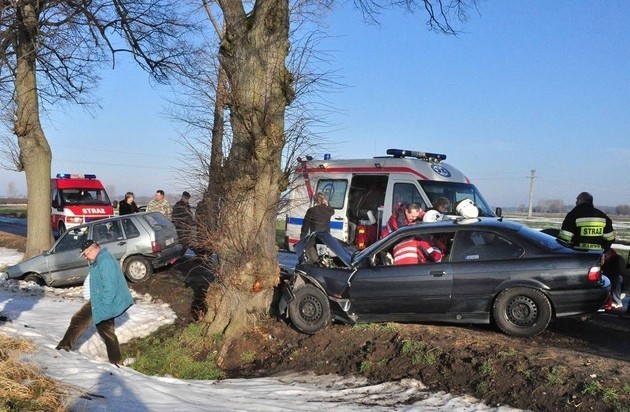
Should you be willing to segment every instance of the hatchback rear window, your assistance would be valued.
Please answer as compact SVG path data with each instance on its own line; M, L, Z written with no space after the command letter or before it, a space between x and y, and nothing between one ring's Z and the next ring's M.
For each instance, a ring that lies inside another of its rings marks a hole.
M172 222L159 212L156 212L145 215L145 219L154 230L169 226Z

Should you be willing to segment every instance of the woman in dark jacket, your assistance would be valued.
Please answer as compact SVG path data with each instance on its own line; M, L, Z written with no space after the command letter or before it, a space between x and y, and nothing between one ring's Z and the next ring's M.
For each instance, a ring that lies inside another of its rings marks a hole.
M125 199L120 202L119 207L119 215L125 215L139 212L139 209L134 200L134 192L127 192L125 195Z

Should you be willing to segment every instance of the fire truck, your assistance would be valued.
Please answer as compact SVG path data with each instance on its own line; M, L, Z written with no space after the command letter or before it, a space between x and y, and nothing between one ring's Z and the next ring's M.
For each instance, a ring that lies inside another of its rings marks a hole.
M114 208L102 183L94 174L72 174L62 173L51 179L51 197L52 201L51 218L52 230L60 235L71 227L95 220L106 218L114 216Z
M479 216L500 216L500 209L493 211L477 189L464 174L454 167L444 162L447 155L389 148L386 156L363 159L335 160L325 155L323 160L316 160L309 157L305 159L298 158L298 164L294 170L288 194L285 242L287 249L294 250L294 246L300 239L300 233L305 213L312 204L313 193L323 192L334 211L330 224L330 231L334 237L363 249L376 241L388 219L400 203L417 203L426 211L439 196L449 200L451 209L447 214L456 215L455 206L464 199L471 199L479 210Z

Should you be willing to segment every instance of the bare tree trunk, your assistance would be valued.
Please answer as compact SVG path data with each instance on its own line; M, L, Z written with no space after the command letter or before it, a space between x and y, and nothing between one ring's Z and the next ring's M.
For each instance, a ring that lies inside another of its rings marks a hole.
M284 144L284 110L293 98L292 79L285 65L289 47L289 6L287 0L258 0L251 13L246 14L240 1L220 1L225 18L225 35L221 44L220 54L230 89L230 118L233 134L232 148L224 163L220 182L222 198L217 229L212 235L220 259L215 283L210 287L206 300L208 311L206 318L210 333L224 333L227 342L253 323L258 317L268 313L274 286L278 284L278 267L276 261L275 226L279 195L279 185L283 178L281 167L281 155Z
M16 100L16 116L14 124L14 132L17 137L20 150L20 162L26 175L28 198L27 211L28 215L27 238L25 257L31 257L50 247L53 239L50 224L51 203L50 190L51 150L45 137L39 118L39 108L36 75L36 47L38 28L38 11L33 4L26 3L18 8L18 28L15 47L17 58L15 82Z

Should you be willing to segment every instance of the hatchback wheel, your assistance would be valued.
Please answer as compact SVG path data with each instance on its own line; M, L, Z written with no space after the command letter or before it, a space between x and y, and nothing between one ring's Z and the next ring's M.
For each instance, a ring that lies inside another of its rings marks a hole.
M58 236L61 236L66 231L66 227L64 223L63 222L59 222L58 225Z
M541 292L535 289L523 287L504 289L496 298L493 307L493 318L496 324L504 333L514 336L528 337L538 335L547 328L552 316L552 310L551 305L547 297Z
M33 282L37 284L37 285L44 286L46 285L45 282L42 277L37 274L33 273L26 275L23 280L27 282Z
M314 334L323 330L329 325L331 319L329 302L327 297L320 289L313 285L308 284L295 291L295 298L289 303L289 317L296 328L302 332L310 334Z
M134 283L146 281L150 277L153 272L153 268L146 258L142 256L133 256L125 260L125 274L128 280Z

